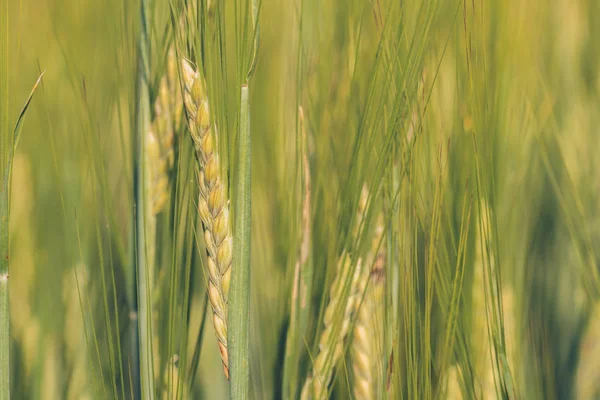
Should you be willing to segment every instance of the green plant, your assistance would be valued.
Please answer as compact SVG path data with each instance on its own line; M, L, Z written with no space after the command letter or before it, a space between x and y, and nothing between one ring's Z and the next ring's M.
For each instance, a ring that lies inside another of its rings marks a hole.
M10 292L1 288L2 332L0 336L0 398L81 398L241 399L245 398L530 399L590 398L599 391L593 378L599 281L597 246L599 242L597 131L599 123L600 8L597 1L483 0L478 2L405 0L296 0L285 2L190 0L45 0L1 1L0 103L3 153L14 152L16 107L42 69L48 71L29 108L12 169L12 193L8 193L5 158L2 162L2 212L8 222L0 226L0 252L10 252Z
M14 129L10 129L11 123L10 118L8 77L9 73L9 66L8 45L9 41L8 28L8 1L1 1L0 8L5 18L0 29L0 84L1 88L0 96L0 155L0 280L0 399L10 399L10 367L11 363L10 350L10 315L9 298L10 256L9 251L10 201L13 163L21 131L21 124L38 85L41 81L42 73L35 84L14 125Z

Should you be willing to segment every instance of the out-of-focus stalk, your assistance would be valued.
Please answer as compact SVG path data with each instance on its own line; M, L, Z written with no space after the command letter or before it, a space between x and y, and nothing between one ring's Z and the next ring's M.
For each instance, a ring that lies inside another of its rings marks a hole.
M150 122L149 76L150 52L149 29L149 11L152 5L152 0L140 0L140 32L138 50L138 71L136 101L136 121L134 155L134 202L135 211L134 229L135 235L134 248L132 252L133 257L128 290L128 296L132 320L130 327L131 350L130 357L132 376L132 380L134 387L134 398L153 399L154 393L153 388L151 329L150 303L148 281L148 266L146 262L145 207L146 192L145 175L144 141Z
M10 135L8 117L8 0L0 0L0 45L0 186L0 289L0 400L8 400L10 396L10 385L9 370L10 365L9 344L10 338L9 327L8 276L9 256L8 238L9 222L9 198L10 194L8 186L9 182L9 151Z

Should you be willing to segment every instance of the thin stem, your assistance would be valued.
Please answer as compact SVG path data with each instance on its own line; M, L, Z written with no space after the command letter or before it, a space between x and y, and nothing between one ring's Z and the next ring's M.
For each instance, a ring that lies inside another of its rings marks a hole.
M9 199L10 193L9 188L11 133L9 128L8 113L9 108L8 73L8 0L0 0L0 46L0 400L8 400L10 396L10 329L8 285L9 271Z
M0 400L8 400L10 397L10 362L9 345L10 335L9 322L8 273L2 272L0 275ZM8 266L8 259L7 262L2 262L2 267L3 269ZM4 236L4 232L0 234ZM8 230L3 228L2 228L2 230Z
M137 318L137 336L135 331L129 334L133 338L131 359L135 392L133 398L153 399L154 394L152 382L151 338L150 303L148 283L148 266L146 262L145 207L146 190L144 164L144 138L150 122L149 73L150 47L148 10L150 9L152 0L141 0L140 7L140 27L136 113L136 152L134 156L135 248L133 252L135 258L132 270L133 278L130 282L131 286L131 295L132 316ZM135 328L136 324L132 322L131 327Z
M244 84L241 89L241 113L239 143L237 163L237 175L236 192L234 241L233 264L231 283L230 304L228 316L229 328L228 335L229 351L230 381L231 385L230 398L234 400L248 399L249 395L249 324L250 302L250 255L251 233L251 152L250 119L248 85Z

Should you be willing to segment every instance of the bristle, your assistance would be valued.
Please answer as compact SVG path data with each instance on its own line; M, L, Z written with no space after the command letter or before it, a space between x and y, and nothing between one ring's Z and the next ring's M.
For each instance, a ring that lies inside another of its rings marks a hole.
M496 351L488 331L488 322L486 300L486 289L485 271L489 257L491 263L490 270L495 269L494 260L486 243L491 240L490 214L491 210L485 201L480 204L481 224L478 230L478 238L476 242L476 255L474 263L474 271L472 287L472 322L471 337L472 341L474 366L477 377L479 395L486 399L495 397L496 391L493 362Z

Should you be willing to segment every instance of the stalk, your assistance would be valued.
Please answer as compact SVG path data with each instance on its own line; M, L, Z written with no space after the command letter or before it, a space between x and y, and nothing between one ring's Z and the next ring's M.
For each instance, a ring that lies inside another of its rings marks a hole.
M0 400L8 400L10 396L10 355L9 350L10 340L8 282L9 260L9 186L9 150L10 136L8 114L8 0L0 0L0 45L0 180L0 290Z
M241 111L239 144L237 162L237 174L235 216L233 263L235 267L232 272L230 299L228 340L230 348L231 390L230 395L231 400L247 399L249 395L249 323L250 301L250 256L251 234L251 145L249 99L248 87L245 83L241 89Z
M9 321L8 274L8 220L6 219L6 223L2 223L0 230L0 249L2 253L2 258L0 270L0 400L8 400L10 397L10 355L9 351L10 331ZM6 206L8 198L5 192L9 192L3 181L2 193L0 217L4 222L9 213Z
M41 73L29 95L17 119L13 131L10 130L9 113L8 66L8 0L0 0L0 17L7 19L0 24L0 400L10 400L10 319L9 296L9 231L11 172L14 156L19 140L21 123L44 73Z
M131 268L130 291L129 300L133 319L130 330L130 336L132 340L130 359L132 366L132 379L134 387L134 398L153 399L155 394L152 389L151 336L151 324L149 308L150 302L148 287L148 266L146 262L145 208L146 191L144 166L145 162L144 156L145 136L150 124L150 106L148 81L150 54L150 47L148 31L149 27L148 11L151 6L152 0L141 0L140 7L140 32L139 43L136 118L134 166L135 232L134 262L135 268Z
M7 400L10 398L10 382L9 371L10 365L9 342L10 338L9 321L8 286L8 260L2 262L2 271L0 274L0 399ZM7 228L1 227L2 243L1 245L3 254L7 253L7 243L5 239ZM4 209L1 216L4 217ZM4 207L4 198L2 205Z

